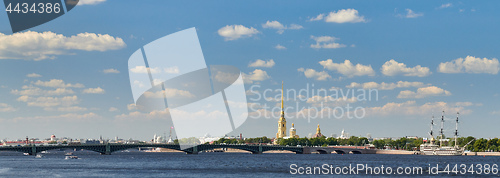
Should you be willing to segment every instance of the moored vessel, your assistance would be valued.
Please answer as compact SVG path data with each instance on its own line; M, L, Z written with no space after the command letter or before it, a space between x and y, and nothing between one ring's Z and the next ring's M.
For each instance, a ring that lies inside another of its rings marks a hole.
M444 116L444 111L442 112L440 133L439 146L436 142L433 135L434 116L432 117L431 126L430 136L431 138L429 142L430 143L425 143L421 145L420 146L420 154L423 155L427 155L448 156L458 156L462 155L465 149L465 148L470 142L466 145L464 147L460 147L457 145L458 129L458 118L459 114L457 111L456 125L455 130L454 141L455 139L454 146L443 146L443 141L447 140L443 138Z

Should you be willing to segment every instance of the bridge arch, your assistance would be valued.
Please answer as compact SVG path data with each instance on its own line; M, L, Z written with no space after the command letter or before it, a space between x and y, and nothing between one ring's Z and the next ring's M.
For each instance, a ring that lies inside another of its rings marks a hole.
M331 153L327 151L322 149L317 149L319 150L315 150L320 154L329 154Z
M257 153L259 153L259 150L251 147L245 146L247 145L198 145L197 147L196 145L197 151L197 152L201 152L204 151L217 149L222 148L227 148L241 150L250 152L254 154ZM188 152L193 150L193 147L186 150L182 150Z
M349 152L351 153L349 154L362 154L362 152L357 150L353 150Z
M243 153L253 153L253 152L247 149L235 148L231 148L223 147L225 148L221 148L205 149L200 152L211 152L209 151L218 152L215 150L220 149L223 151L221 152L228 152L228 149L236 150L240 150L242 154Z
M342 150L333 150L337 153L335 154L345 154L347 153Z
M268 150L261 152L264 153L272 153L274 151L282 151L282 153L296 153L296 152L288 150L284 150L278 149L280 150Z
M291 147L275 146L263 146L262 149L263 152L268 151L276 150L281 151L290 151L295 153L296 154L301 154L303 153L303 149L299 147Z

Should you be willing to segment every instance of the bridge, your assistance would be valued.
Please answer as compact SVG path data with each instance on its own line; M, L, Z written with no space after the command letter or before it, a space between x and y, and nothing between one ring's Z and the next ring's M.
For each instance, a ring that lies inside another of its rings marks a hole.
M330 154L334 153L339 154L376 154L376 150L374 149L369 149L364 147L352 146L331 146L327 147L304 147L303 153L309 153Z
M291 146L269 145L255 145L225 144L215 145L207 144L192 146L186 146L186 149L181 149L180 145L168 144L112 144L109 143L105 144L95 144L73 145L38 145L12 146L0 147L0 151L14 151L26 153L31 155L35 155L40 152L49 150L60 149L70 149L94 151L104 155L109 155L114 152L135 148L163 148L182 151L188 154L197 154L203 151L212 150L222 148L227 148L243 150L251 152L253 154L260 154L267 151L277 150L284 151L290 151L299 154L310 154L312 153L329 154L334 152L338 154L375 154L375 150L365 149L354 147L356 148L346 147L301 147Z

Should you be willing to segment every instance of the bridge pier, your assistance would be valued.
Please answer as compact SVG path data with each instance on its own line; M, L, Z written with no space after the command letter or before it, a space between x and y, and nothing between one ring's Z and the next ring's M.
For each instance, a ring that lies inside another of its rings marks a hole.
M37 151L36 153L37 148L36 150L36 146L34 143L32 146L31 153L28 154L31 155L36 155Z
M102 152L101 155L111 155L111 147L110 143L107 143L106 146L106 150L103 154Z
M192 146L192 152L185 152L188 154L198 154L198 146L194 146L193 148Z

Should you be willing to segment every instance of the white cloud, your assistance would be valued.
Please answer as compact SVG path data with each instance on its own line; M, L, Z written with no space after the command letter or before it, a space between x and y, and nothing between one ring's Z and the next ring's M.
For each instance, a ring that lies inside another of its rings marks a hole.
M150 72L153 74L162 73L162 71L167 74L178 74L180 71L178 67L179 66L174 66L162 69L158 67L152 68L148 68L146 66L135 66L135 67L130 69L131 72L136 73L148 74L148 69L149 69L149 73Z
M53 116L44 116L24 117L20 117L14 118L15 121L22 122L30 122L34 121L47 123L48 122L58 122L77 121L85 121L101 119L103 118L97 114L90 112L91 113L81 114L76 114L72 113L59 115Z
M262 59L258 59L254 62L252 62L247 66L250 67L263 67L272 68L275 64L274 60L272 59L271 59L267 61L261 60Z
M280 50L286 50L287 48L286 47L279 44L278 44L273 48Z
M161 69L157 67L155 68L147 68L146 66L137 66L135 67L130 69L131 72L136 73L143 73L147 74L148 73L148 69L149 69L152 74L159 73L161 73Z
M427 67L423 67L419 65L416 66L411 68L406 66L406 64L402 63L398 63L398 62L392 59L391 60L384 63L381 69L381 71L384 75L389 76L401 75L408 76L414 76L423 77L427 76L431 74L430 69Z
M350 103L354 103L358 101L357 100L356 97L352 97L350 98L346 97L342 97L338 98L330 96L324 96L316 95L309 98L307 98L306 103L312 104L312 105L316 107L320 107L322 106L324 107L329 106L333 107L334 106L342 106Z
M116 69L112 68L109 69L106 69L102 71L105 73L119 73L121 72Z
M342 10L334 11L330 12L326 17L325 14L320 14L317 16L310 19L308 20L312 21L315 21L324 19L326 21L324 22L339 23L353 23L366 22L364 16L360 16L357 10L353 9L340 9Z
M172 66L174 67L164 68L165 73L172 74L178 74L180 72L178 66Z
M237 80L235 82L235 79L240 75L238 74L227 72L218 71L214 74L216 75L212 75L215 80L215 81L224 83L229 84L244 84L241 81Z
M323 81L328 79L329 78L333 78L325 71L318 72L313 69L309 69L299 68L298 70L299 72L303 72L306 77L308 78L312 78L316 80Z
M435 86L430 86L428 87L418 88L416 92L415 92L408 90L401 91L397 97L398 98L422 98L432 96L447 96L451 95L451 92L448 91Z
M318 21L323 19L325 15L326 14L320 14L315 17L310 18L308 21Z
M120 111L118 109L114 107L110 107L108 111L111 112Z
M458 106L473 106L474 104L475 103L469 102L456 102L455 105ZM480 103L475 104L477 105L478 106L483 105Z
M227 41L236 40L240 38L250 37L258 33L259 33L259 31L252 27L248 28L242 25L228 25L224 27L223 27L218 30L218 34L226 39L224 40Z
M441 63L439 64L438 71L442 73L478 73L497 74L500 69L500 65L498 59L494 58L490 59L484 58L483 59L474 57L475 56L468 56L464 59L465 58L459 58L449 62Z
M407 15L400 15L400 17L411 18L416 18L424 15L422 14L424 13L419 13L412 11L414 10L409 9L405 9L407 13L405 14Z
M164 120L170 118L170 115L169 110L165 110L159 111L160 110L155 110L148 113L142 113L137 111L131 112L128 114L123 114L115 116L115 121L119 122L128 121L136 121L155 120Z
M30 73L32 74L27 74L26 77L35 78L42 77L42 75L34 73Z
M364 75L373 76L376 74L372 68L371 65L365 65L359 64L353 65L349 60L345 60L344 63L333 63L332 59L329 59L325 61L320 61L319 64L323 66L325 68L329 70L336 71L336 72L348 77L361 76L366 76Z
M56 110L62 112L79 112L86 111L89 109L77 106L69 106L67 107L60 107Z
M134 79L133 84L141 88L145 87L145 84L143 82L136 80L135 81Z
M277 21L268 21L264 24L262 24L262 27L265 28L282 29L286 29L286 27L279 22Z
M83 88L84 86L83 84L75 83L77 84L72 84L70 83L66 84L63 80L57 79L52 79L49 81L43 81L39 80L35 82L32 82L32 84L39 86L47 87L58 88Z
M85 89L81 92L83 93L92 94L104 94L105 92L105 90L99 87L95 88L91 88Z
M17 108L15 108L5 103L0 103L0 112L10 112L17 111Z
M246 83L253 83L253 81L263 81L268 79L271 77L266 73L268 72L258 69L256 69L252 72L251 72L248 74L243 73L243 79L245 82Z
M317 49L322 48L327 48L331 49L340 48L346 47L346 45L338 43L334 43L336 42L334 41L339 39L331 36L322 36L316 37L311 35L311 39L312 39L316 41L316 44L311 44L310 47L313 48Z
M18 90L16 89L11 91L12 94L19 95L36 96L41 95L46 96L59 95L63 95L74 94L74 92L72 89L66 88L58 88L54 90L44 90L40 88L32 86L26 86L26 85L21 88L24 90Z
M386 83L384 82L380 83L372 82L368 82L360 84L360 83L353 82L349 85L345 86L348 88L358 88L369 89L388 90L392 90L396 88L406 88L413 87L417 88L426 86L424 83L420 82L413 82L403 81L399 81L396 83Z
M24 95L18 98L17 101L23 102L27 102L27 106L32 106L39 107L48 108L56 106L69 106L74 105L79 103L78 97L75 95L71 96L57 97L32 97Z
M439 8L441 9L448 8L452 6L452 3L445 3L447 4L442 4Z
M164 90L154 92L146 91L143 95L147 98L164 98L165 96L169 98L177 97L190 98L194 97L195 95L188 91L170 88L167 88Z
M137 108L136 104L132 103L133 104L128 104L127 107L128 110L136 110Z
M107 1L105 0L79 0L78 4L76 5L93 5L101 3Z
M104 51L120 49L126 46L126 45L122 39L117 37L113 37L107 34L81 33L74 36L67 37L61 34L57 34L49 31L41 33L30 31L15 33L11 35L7 35L0 33L0 59L28 59L37 61L45 59L55 59L56 55L69 54L69 50L98 51Z
M262 24L262 27L265 28L277 29L278 30L277 33L281 34L283 33L285 29L290 29L295 30L302 29L303 27L303 26L296 24L291 24L290 26L286 26L277 21L268 21L264 24Z
M459 112L462 114L467 114L472 112L472 111L462 106L456 107L455 103L437 102L432 102L426 103L422 105L417 105L415 101L409 101L401 103L393 103L395 102L388 103L383 106L379 107L371 107L366 109L367 116L375 115L390 116L398 115L419 116L425 116L429 117L434 113L439 113L444 110L448 113L454 113Z

